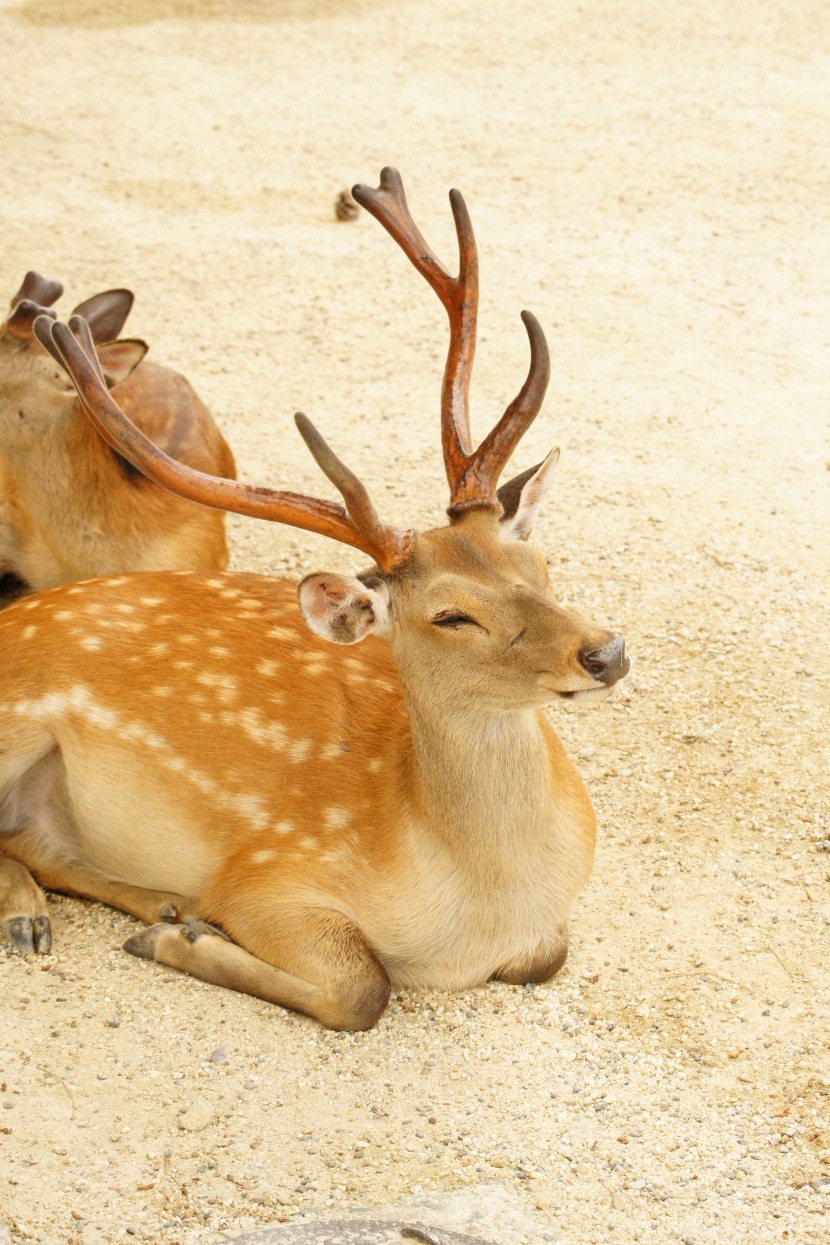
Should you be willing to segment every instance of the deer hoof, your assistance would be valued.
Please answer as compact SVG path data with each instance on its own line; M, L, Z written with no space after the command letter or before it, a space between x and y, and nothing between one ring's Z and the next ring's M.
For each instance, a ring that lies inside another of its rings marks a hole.
M6 940L25 954L47 954L51 949L52 941L49 917L43 916L33 918L28 916L13 916L2 921L2 927L5 932Z
M123 945L123 949L134 956L151 961L155 960L156 947L160 936L171 928L169 923L163 922L146 927L126 940Z

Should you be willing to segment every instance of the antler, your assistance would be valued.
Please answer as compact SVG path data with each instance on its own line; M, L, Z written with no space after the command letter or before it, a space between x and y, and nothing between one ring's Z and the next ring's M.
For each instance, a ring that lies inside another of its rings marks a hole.
M370 555L383 571L392 571L406 563L414 550L414 531L387 526L381 522L362 483L336 456L305 415L297 414L294 422L318 465L342 494L346 506L301 494L211 476L182 465L155 446L126 416L109 393L97 359L87 324L81 317L73 316L67 325L40 316L35 323L36 336L67 371L92 422L107 442L147 477L182 497L215 508L286 524L331 537Z
M61 282L49 279L32 270L27 273L20 288L11 301L11 313L6 322L6 328L13 336L22 340L32 337L34 320L40 315L55 316L55 312L51 310L51 305L63 294L63 286Z
M541 408L550 375L549 353L541 326L530 312L521 312L530 343L531 363L525 384L493 430L476 449L472 449L469 408L469 389L475 349L478 296L478 259L472 226L463 198L456 189L449 192L459 246L459 275L454 279L425 242L409 211L399 171L388 167L383 169L378 190L359 184L352 189L353 198L377 218L438 295L448 314L450 325L450 342L442 386L441 409L442 447L451 496L450 517L473 508L500 509L495 487L507 460Z

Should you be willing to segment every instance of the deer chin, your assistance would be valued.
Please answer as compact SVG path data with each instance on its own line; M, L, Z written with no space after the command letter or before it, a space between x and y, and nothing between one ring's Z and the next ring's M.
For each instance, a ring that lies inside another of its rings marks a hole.
M612 688L608 687L596 687L582 690L559 693L560 698L568 700L583 707L587 707L591 705L605 701L610 695Z

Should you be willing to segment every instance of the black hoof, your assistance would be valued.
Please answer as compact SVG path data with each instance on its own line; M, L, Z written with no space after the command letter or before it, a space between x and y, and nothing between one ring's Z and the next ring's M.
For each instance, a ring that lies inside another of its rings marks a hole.
M3 923L7 940L25 954L45 954L50 951L52 943L50 922L48 917L42 917L32 918L27 916L8 917Z
M51 925L48 916L37 917L33 922L33 938L35 951L39 954L47 954L51 951L52 942Z
M143 929L126 940L123 945L123 949L136 957L151 961L155 961L155 950L160 935L170 929L170 925L165 923L158 923Z

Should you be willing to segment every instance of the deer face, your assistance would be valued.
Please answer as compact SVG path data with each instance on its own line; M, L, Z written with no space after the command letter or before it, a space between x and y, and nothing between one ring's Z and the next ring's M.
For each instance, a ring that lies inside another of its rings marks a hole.
M418 535L413 556L403 572L386 576L362 576L358 579L323 575L310 576L300 587L300 607L312 630L338 643L355 643L372 632L390 642L404 685L427 685L469 710L473 703L488 711L537 707L558 697L588 701L602 699L629 668L622 640L558 605L550 584L546 559L528 544L505 536L506 525L490 513L473 511L451 526Z

